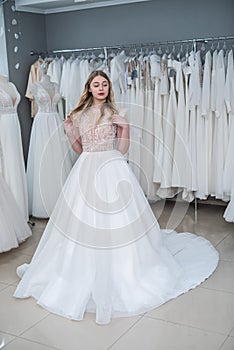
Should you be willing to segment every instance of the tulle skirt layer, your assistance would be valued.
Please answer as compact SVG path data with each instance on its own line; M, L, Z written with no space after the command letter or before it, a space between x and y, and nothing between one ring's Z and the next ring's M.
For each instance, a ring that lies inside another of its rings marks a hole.
M98 152L83 152L74 166L65 184L31 263L20 266L17 272L22 278L13 296L20 298L34 297L40 305L54 313L80 321L86 311L96 313L96 323L107 324L112 317L121 317L139 314L154 308L200 284L214 271L218 262L218 254L209 241L193 234L161 230L138 182L122 154L116 150Z
M22 213L19 208L8 186L3 178L0 173L0 236L0 253L5 252L11 249L18 247L20 243L27 239L31 235L31 231L29 226L24 218Z

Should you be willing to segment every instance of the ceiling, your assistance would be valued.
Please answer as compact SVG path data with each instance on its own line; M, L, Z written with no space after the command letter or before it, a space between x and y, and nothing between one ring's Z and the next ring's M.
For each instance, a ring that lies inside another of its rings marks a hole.
M15 5L17 10L27 12L31 12L44 14L55 13L61 12L74 11L93 8L110 6L124 4L135 3L139 2L150 1L151 0L49 0L15 0Z

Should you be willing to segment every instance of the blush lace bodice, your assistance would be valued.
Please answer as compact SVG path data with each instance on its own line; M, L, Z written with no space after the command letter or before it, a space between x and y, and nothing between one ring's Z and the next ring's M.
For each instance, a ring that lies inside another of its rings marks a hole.
M57 84L54 84L54 92L52 98L46 88L39 82L36 83L32 84L31 88L31 92L34 97L36 102L38 106L38 112L47 113L52 113L57 112L57 105L60 99L60 95Z
M104 114L101 118L97 123L101 113L99 107L91 107L84 112L79 112L74 118L74 124L79 128L79 132L81 137L83 150L85 152L104 151L111 150L115 148L116 140L116 135L117 129L116 125L112 124L111 117L111 112L106 108Z
M0 114L10 114L15 113L17 112L17 108L20 100L20 95L17 90L13 83L8 83L12 85L15 91L15 98L16 99L12 100L12 97L5 91L0 86Z

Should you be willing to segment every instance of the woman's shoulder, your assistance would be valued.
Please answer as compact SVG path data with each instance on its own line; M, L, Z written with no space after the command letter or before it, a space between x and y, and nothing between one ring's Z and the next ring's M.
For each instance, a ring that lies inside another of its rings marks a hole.
M81 111L79 111L75 113L72 115L73 124L76 126L79 126L83 112Z

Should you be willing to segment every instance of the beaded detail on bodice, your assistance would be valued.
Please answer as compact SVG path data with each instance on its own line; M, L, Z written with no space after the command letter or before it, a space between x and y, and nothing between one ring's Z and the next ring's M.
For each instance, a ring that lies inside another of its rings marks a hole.
M117 129L116 125L112 124L111 117L111 112L108 110L106 108L104 114L101 118L97 123L101 113L99 107L91 107L84 112L79 112L75 118L74 116L74 124L79 127L79 132L81 137L82 143L82 147L84 152L88 152L103 151L112 150L115 148L116 134Z
M5 91L0 87L0 114L12 114L17 112L17 108L20 100L20 96L17 90L13 84L11 83L8 84L12 84L13 87L15 91L15 97L14 101L13 101L11 96Z
M59 93L57 84L54 84L54 91L53 96L50 96L50 95L46 88L39 82L32 84L31 88L31 92L34 97L36 102L38 106L38 111L44 113L58 112L57 111L57 105L60 99L60 93Z

